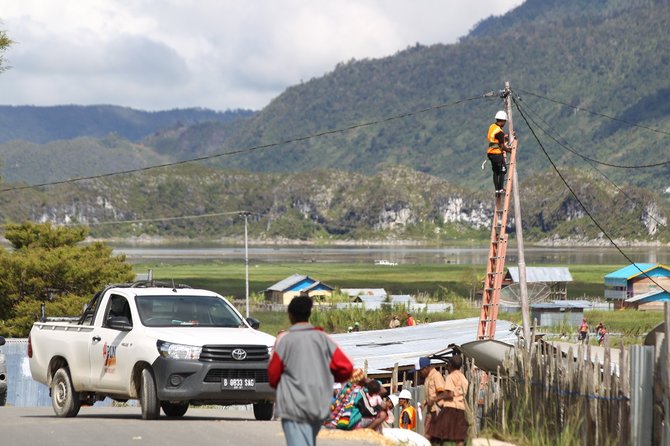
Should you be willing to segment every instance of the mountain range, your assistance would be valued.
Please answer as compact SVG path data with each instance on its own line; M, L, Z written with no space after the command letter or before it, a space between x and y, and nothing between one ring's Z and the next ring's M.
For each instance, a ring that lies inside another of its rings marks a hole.
M411 194L399 188L378 191L381 202L358 208L347 218L344 210L331 219L322 208L314 215L297 204L310 198L308 192L295 202L275 203L277 181L290 190L314 176L343 203L355 203L362 192L341 186L342 175L364 182L388 172L403 172L403 185L416 188L416 180L449 187L470 206L484 206L491 186L490 171L480 169L485 153L485 131L502 102L497 94L507 80L512 84L514 125L519 141L519 173L525 222L538 239L557 233L598 239L600 232L586 217L552 166L577 183L567 185L588 195L581 200L598 209L621 214L612 231L617 237L666 240L668 209L670 174L666 144L670 131L670 79L667 75L670 64L670 0L529 0L503 16L487 18L454 45L411 46L387 58L343 61L328 73L289 88L259 112L239 111L222 114L198 109L188 118L175 114L164 122L129 109L65 107L49 109L0 107L0 128L13 127L13 133L0 134L4 181L37 184L210 156L209 166L227 177L252 178L264 188L247 183L261 202L267 202L275 223L285 215L293 226L297 220L314 227L307 234L360 237L379 232L411 229L425 237L445 222L443 209L435 201L444 191L429 199L423 211L393 227L380 226L379 212L402 211L399 200L412 208ZM199 168L186 166L170 171L181 178L191 171L193 184L201 184ZM116 191L129 180L127 176L105 178L104 186ZM186 233L197 224L190 222L161 229L168 234ZM125 210L118 215L146 215L146 208ZM478 232L478 225L468 218L458 223ZM97 122L94 115L105 111L115 115ZM419 229L417 224L425 219L438 225ZM232 210L255 205L241 200ZM62 186L86 190L85 183ZM62 130L67 127L79 128L78 134ZM157 194L151 201L174 197ZM4 218L22 218L6 211ZM86 125L74 125L84 115ZM33 206L33 215L45 206ZM50 125L35 124L44 118ZM102 201L112 199L99 192ZM205 201L201 207L213 210Z

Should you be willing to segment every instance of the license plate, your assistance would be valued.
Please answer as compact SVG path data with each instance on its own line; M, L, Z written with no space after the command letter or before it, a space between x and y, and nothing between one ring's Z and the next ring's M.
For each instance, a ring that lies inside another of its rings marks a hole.
M255 378L223 378L221 382L221 390L251 390L255 389Z

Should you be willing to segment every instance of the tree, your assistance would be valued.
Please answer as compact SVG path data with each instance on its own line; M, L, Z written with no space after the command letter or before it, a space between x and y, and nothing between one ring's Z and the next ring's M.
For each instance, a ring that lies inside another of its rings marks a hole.
M6 60L4 56L4 52L10 47L13 42L7 35L5 31L0 30L0 72L1 72L7 69Z
M112 256L112 249L102 243L80 244L86 238L87 230L82 227L53 227L50 223L38 224L28 222L20 224L7 224L5 236L14 247L14 251L0 250L0 271L4 271L0 279L0 334L12 336L26 336L32 324L39 316L40 305L46 302L48 313L53 316L75 315L81 313L82 306L96 292L109 283L127 282L133 279L132 267L125 262L125 256Z

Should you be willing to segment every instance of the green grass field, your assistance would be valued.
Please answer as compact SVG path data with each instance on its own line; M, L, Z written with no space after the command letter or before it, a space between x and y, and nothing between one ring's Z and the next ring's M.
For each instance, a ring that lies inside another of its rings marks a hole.
M263 263L249 267L249 286L252 299L261 301L263 290L275 283L295 273L308 275L336 288L384 288L391 294L419 294L430 298L455 303L455 314L418 315L422 319L428 315L430 321L479 316L479 309L467 304L472 290L480 291L481 281L485 271L483 266L449 264L445 265L432 264L420 265L405 264L392 267L385 267L359 263L300 263L268 264ZM175 282L213 290L229 298L243 299L245 295L245 272L243 263L214 261L201 263L156 263L135 265L135 271L141 274L152 268L154 279ZM662 321L663 312L640 312L632 310L618 311L587 311L586 315L594 325L601 320L605 322L610 332L622 333L627 343L640 343L642 335ZM394 311L380 312L358 312L352 309L324 312L315 312L312 322L322 326L329 332L342 332L355 322L359 322L364 329L385 329ZM568 298L603 297L603 276L621 267L612 265L564 265L569 267L574 281L568 284ZM262 330L273 334L289 326L286 314L267 311L256 311L251 314L262 322ZM500 316L515 322L521 321L520 315L512 313ZM556 332L571 332L573 327L555 327Z
M337 288L384 288L391 294L412 294L421 293L439 297L450 292L467 298L471 289L480 289L479 282L485 274L484 265L430 264L420 265L406 264L390 267L359 263L262 263L249 267L249 285L251 293L259 293L271 285L295 273L304 274ZM214 290L225 296L240 298L245 296L245 272L244 263L214 261L205 263L159 263L135 265L135 271L139 273L152 269L156 280L171 280ZM575 282L568 284L568 298L579 298L583 296L603 296L603 275L619 268L621 266L603 265L563 265L569 267Z

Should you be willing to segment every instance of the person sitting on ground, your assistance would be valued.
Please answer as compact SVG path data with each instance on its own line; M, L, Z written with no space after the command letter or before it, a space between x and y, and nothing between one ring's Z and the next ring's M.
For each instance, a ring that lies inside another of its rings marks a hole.
M359 428L367 428L377 417L379 410L382 410L382 396L379 394L383 391L379 381L371 380L367 385L364 391L360 392L355 403L355 408L361 413L362 418L356 427Z
M394 420L393 412L394 404L390 397L383 398L381 406L378 406L377 414L367 427L369 429L375 430L381 432L383 428L392 428Z
M387 419L383 422L382 427L385 428L394 428L395 422L395 417L393 411L395 407L399 405L399 396L391 394L384 399L390 401L391 405L387 407Z
M410 313L406 313L406 325L409 326L415 326L416 324L415 320L414 319Z
M355 368L353 372L350 380L344 384L330 406L330 414L324 423L325 428L348 430L352 429L357 425L362 416L354 407L355 401L367 382L367 377L363 369Z
M400 327L401 323L397 315L394 315L392 319L389 324L389 328L396 328Z

